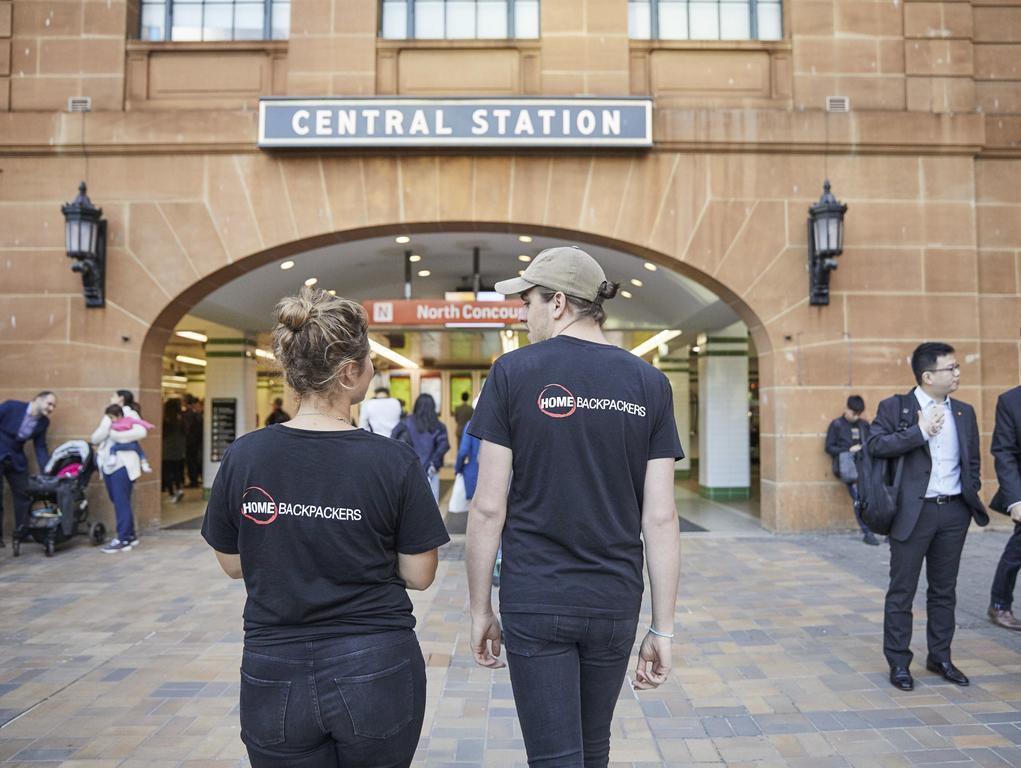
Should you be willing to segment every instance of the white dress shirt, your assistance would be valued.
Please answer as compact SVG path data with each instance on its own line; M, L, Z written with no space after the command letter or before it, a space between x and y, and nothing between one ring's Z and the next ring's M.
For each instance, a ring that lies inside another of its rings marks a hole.
M948 396L942 403L938 403L917 386L914 393L924 415L930 406L942 407L944 411L944 418L941 430L935 435L931 436L922 431L929 444L932 462L932 469L925 497L929 498L941 495L956 495L962 493L961 478L960 453L956 424Z
M359 418L360 426L364 429L389 438L400 420L401 412L400 401L392 397L385 398L374 398L365 400L360 404Z

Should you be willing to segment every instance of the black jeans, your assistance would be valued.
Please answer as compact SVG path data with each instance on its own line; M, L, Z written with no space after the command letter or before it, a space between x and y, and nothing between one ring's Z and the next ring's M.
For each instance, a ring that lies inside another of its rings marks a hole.
M621 690L637 628L637 619L618 620L559 615L504 613L503 634L516 707L530 766L604 768L608 764L610 728L614 709Z
M425 663L417 639L412 629L244 649L241 670L240 706L241 738L246 746L252 768L401 768L409 766L416 750L424 718L426 689Z
M28 473L14 470L9 460L0 461L0 540L3 536L3 519L4 515L3 502L3 480L5 476L10 487L14 510L14 536L18 535L22 527L26 524L30 502L27 492Z
M166 491L172 496L179 490L184 489L184 460L169 460L163 459L161 470L162 480L162 490Z
M1018 574L1021 569L1021 524L1015 524L1014 532L1008 541L1002 554L994 578L991 591L991 605L1001 610L1011 610L1015 586Z
M859 526L862 533L867 534L872 533L862 519L860 510L858 504L858 495L857 482L854 483L847 483L845 484L852 501L853 510L855 515L856 521Z
M927 633L928 655L935 662L951 661L950 648L955 628L956 587L961 555L971 519L969 508L961 499L942 505L924 501L916 526L906 541L901 542L890 536L890 585L886 596L884 616L884 652L890 666L909 666L913 656L910 650L913 617L912 606L924 559L928 584L927 595Z

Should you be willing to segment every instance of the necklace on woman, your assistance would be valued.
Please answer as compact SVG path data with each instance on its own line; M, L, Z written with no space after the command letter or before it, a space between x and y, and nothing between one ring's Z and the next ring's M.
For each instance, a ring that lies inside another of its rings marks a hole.
M297 416L315 414L328 417L344 423L352 427L354 426L348 418L327 413L316 410L312 410L310 414L306 414L298 413Z

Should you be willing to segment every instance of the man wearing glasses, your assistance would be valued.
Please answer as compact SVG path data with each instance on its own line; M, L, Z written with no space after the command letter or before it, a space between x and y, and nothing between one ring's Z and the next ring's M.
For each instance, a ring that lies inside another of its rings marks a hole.
M909 666L911 662L912 606L923 561L927 576L927 669L954 684L967 687L969 680L951 661L951 644L955 627L956 583L964 541L972 518L982 527L990 521L978 494L980 487L980 459L977 421L972 406L949 397L960 386L960 368L951 345L934 342L919 344L911 356L911 367L918 386L912 392L881 401L867 444L873 455L895 462L903 457L902 478L898 494L898 509L891 531L890 585L886 597L884 619L884 652L890 668L891 685L907 692L914 688Z

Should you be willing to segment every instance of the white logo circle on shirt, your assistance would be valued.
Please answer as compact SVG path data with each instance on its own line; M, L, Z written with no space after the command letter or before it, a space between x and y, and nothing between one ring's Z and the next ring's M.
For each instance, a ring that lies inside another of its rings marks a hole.
M574 395L565 387L559 384L548 384L540 391L537 401L538 408L544 414L552 418L566 418L575 412L577 407Z

